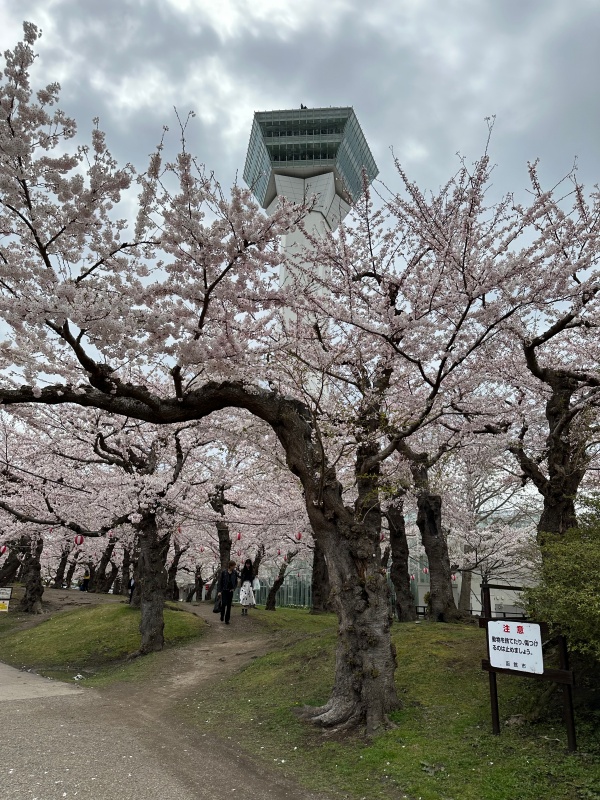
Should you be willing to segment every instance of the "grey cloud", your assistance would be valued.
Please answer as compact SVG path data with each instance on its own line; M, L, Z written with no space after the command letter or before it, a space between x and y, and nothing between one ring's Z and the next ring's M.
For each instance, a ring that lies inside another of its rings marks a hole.
M41 43L41 64L46 79L52 79L53 67L63 72L63 106L83 122L100 114L116 155L140 165L157 141L164 123L173 125L172 105L201 112L191 128L192 149L228 184L243 164L253 110L320 105L354 105L385 181L395 185L389 147L407 164L410 175L434 188L455 168L458 149L469 158L477 156L486 140L485 115L497 114L491 154L498 163L497 186L503 190L526 185L526 159L541 156L548 178L564 173L578 153L581 176L593 183L600 175L600 159L597 149L599 105L595 84L600 58L597 47L600 10L592 0L545 0L543 7L514 0L486 4L476 0L432 0L426 4L372 0L367 5L357 0L336 7L335 20L325 25L312 6L295 30L281 31L267 19L240 26L236 36L226 37L199 10L184 13L159 0L126 3L110 0L97 7L72 0L41 4L38 0L7 0L12 19L49 15L53 25ZM115 105L114 87L129 86L131 101Z

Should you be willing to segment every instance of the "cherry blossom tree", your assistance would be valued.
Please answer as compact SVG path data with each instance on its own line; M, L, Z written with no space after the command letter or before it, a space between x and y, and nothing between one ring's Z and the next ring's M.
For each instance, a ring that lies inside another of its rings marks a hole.
M401 172L406 194L390 198L382 212L373 213L368 195L358 208L355 228L341 229L339 236L313 242L312 258L320 267L294 287L277 288L278 236L300 223L307 208L285 203L268 219L238 186L227 200L217 183L186 150L183 122L180 153L165 161L166 137L143 175L116 165L96 124L89 147L73 146L76 124L55 108L59 87L54 84L33 95L29 80L37 29L25 25L25 41L6 56L5 80L0 90L0 303L8 334L0 350L4 378L0 398L7 407L24 404L86 407L157 425L186 425L228 408L244 409L272 428L291 473L301 485L306 514L328 566L332 601L340 623L334 684L329 702L304 714L318 724L378 731L398 704L386 580L381 559L381 476L384 463L406 445L416 452L426 429L451 424L453 436L470 437L476 428L497 427L499 410L491 407L492 348L503 342L507 360L517 358L519 336L539 381L552 376L538 358L550 341L587 328L596 297L588 251L577 262L575 241L569 258L564 259L554 233L570 226L550 193L537 193L525 208L509 196L492 205L485 199L491 171L487 154L470 170L465 164L435 196L427 197ZM596 392L584 342L577 369L563 377L579 381L576 403L591 409L587 396ZM115 206L136 180L141 191L135 228L116 218ZM424 514L434 515L436 536L444 535L436 496L423 484L417 487ZM584 204L583 242L592 245L599 215ZM565 299L573 303L573 316L558 314ZM560 438L570 417L557 430ZM539 326L540 314L550 327Z

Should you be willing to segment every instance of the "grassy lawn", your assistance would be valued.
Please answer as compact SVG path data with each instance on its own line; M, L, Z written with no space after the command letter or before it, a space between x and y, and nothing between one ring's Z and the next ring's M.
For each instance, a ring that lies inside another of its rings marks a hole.
M566 753L566 734L560 719L550 719L542 724L504 727L500 736L492 736L487 676L479 667L485 648L485 633L472 626L448 626L428 624L394 625L394 639L398 652L397 686L404 707L392 716L397 727L368 744L362 740L334 741L297 720L292 710L302 704L321 704L327 699L332 680L335 619L329 616L311 616L300 610L281 609L274 613L256 611L253 616L264 626L285 632L280 648L253 663L240 674L203 693L179 711L204 730L231 729L233 737L246 749L310 788L332 787L352 798L434 800L600 800L600 734L578 721L579 753ZM502 721L524 711L527 698L535 688L533 679L499 676Z
M11 620L6 622L0 630L0 660L17 667L26 666L53 677L70 677L78 673L88 676L100 670L114 672L116 663L125 659L139 648L140 640L139 628L140 612L126 604L106 604L57 613L34 627L15 631ZM179 644L199 636L205 627L204 622L194 615L165 608L165 637L167 645ZM132 671L133 676L148 669L145 663L142 668L136 666Z

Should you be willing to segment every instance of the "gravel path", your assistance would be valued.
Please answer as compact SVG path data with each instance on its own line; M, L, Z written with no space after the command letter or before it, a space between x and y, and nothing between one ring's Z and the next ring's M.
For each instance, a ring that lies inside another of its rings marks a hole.
M222 740L214 740L168 714L176 703L208 682L230 675L252 659L269 650L269 639L260 631L254 631L252 620L235 616L227 627L211 614L210 606L182 606L205 618L211 628L199 642L170 652L159 672L142 684L120 684L99 691L66 685L0 665L0 800L59 800L78 797L93 800L221 800L226 796L240 796L247 800L326 800L325 795L314 795L294 786L275 773L270 774L263 764L257 765L235 750L225 731Z

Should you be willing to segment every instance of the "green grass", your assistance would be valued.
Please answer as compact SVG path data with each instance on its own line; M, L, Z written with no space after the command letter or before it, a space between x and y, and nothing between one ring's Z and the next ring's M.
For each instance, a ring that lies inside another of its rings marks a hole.
M140 643L139 625L140 611L125 604L106 604L57 613L34 627L21 630L0 631L0 660L18 667L26 666L56 678L67 673L71 678L74 673L91 674L101 668L108 666L113 673L115 663L124 659L138 650ZM182 643L201 635L205 625L203 621L194 615L165 609L165 639L168 646ZM139 670L148 670L146 663L143 667L125 671L135 676Z
M395 625L393 631L398 653L397 686L404 707L392 716L398 727L367 743L362 740L333 741L296 718L294 708L304 704L320 704L327 699L332 681L335 638L331 619L288 609L265 617L268 611L254 615L260 623L286 632L284 645L254 662L234 678L219 684L180 708L180 712L206 730L232 729L243 747L311 789L331 787L352 798L404 798L434 800L600 800L600 735L579 724L579 753L567 754L565 729L559 719L536 725L503 728L501 736L492 736L487 675L479 666L485 650L485 633L471 626L448 626L428 624ZM498 676L502 720L524 711L524 697L534 689L533 679Z

